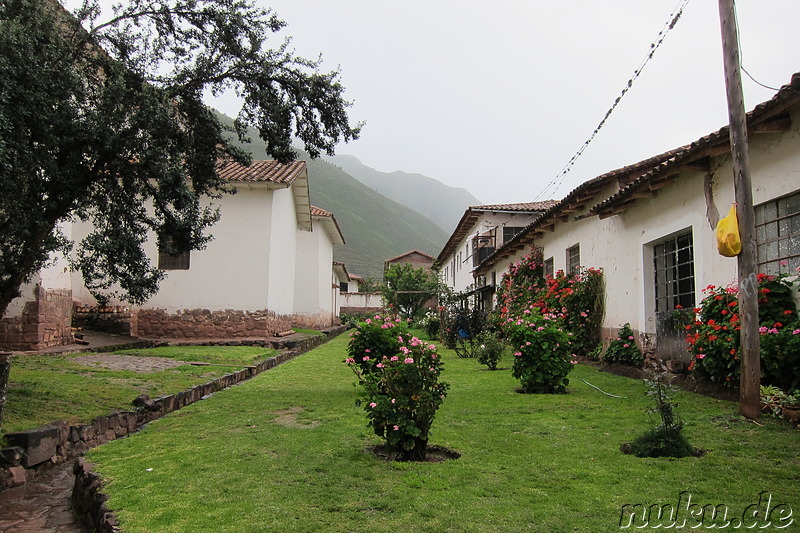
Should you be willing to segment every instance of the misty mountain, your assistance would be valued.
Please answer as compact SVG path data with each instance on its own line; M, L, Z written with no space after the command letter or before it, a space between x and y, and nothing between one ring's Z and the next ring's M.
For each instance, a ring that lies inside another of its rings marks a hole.
M402 205L407 206L431 220L449 234L454 230L467 207L481 204L481 202L466 190L449 186L435 179L421 174L396 171L388 173L379 171L365 165L355 157L350 155L338 155L324 158L341 168L349 174L372 189Z
M388 198L357 180L339 167L322 159L312 160L305 151L295 148L298 153L298 158L307 162L311 204L333 213L343 233L346 245L334 247L334 260L344 262L349 273L381 280L383 273L383 261L414 249L436 256L449 238L449 233L430 220L414 210ZM241 146L252 154L253 159L271 159L255 131L249 131L250 143ZM232 122L229 118L222 116L222 120Z

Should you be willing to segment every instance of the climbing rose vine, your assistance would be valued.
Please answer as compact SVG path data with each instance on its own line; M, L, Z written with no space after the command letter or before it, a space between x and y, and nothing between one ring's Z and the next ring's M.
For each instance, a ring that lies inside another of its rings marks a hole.
M569 341L573 353L587 355L599 344L599 334L604 312L604 281L601 269L587 268L578 273L566 274L560 270L553 276L545 276L544 272L541 249L535 247L530 253L511 265L503 276L498 292L498 310L500 322L525 318L538 311L541 315L553 315L561 320L563 329L571 333Z
M703 290L705 296L698 308L676 311L676 318L681 319L690 353L694 356L689 368L713 381L735 388L739 386L741 348L740 343L740 318L738 302L738 289L734 283L726 287L708 286ZM794 298L798 283L784 274L774 276L758 273L760 353L761 357L762 383L777 386L787 391L800 390L800 323Z

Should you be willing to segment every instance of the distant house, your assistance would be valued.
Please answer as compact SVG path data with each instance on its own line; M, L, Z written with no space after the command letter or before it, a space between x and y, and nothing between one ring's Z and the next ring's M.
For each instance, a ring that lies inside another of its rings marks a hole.
M434 257L418 250L413 250L384 261L384 273L391 265L400 264L411 264L413 267L418 268L432 269L435 259Z
M442 281L454 292L462 293L476 287L473 271L479 264L507 242L538 216L556 203L554 200L539 202L472 206L467 209L453 232L436 259L436 264Z
M520 259L534 244L542 248L547 273L559 270L577 271L585 267L601 267L605 275L605 317L603 325L605 338L612 337L623 323L630 323L642 344L663 358L685 358L682 334L673 328L672 317L677 305L691 309L703 299L702 289L708 285L727 286L737 279L737 260L717 254L714 228L721 215L726 214L734 199L733 176L728 127L723 128L690 144L600 176L583 183L482 262L474 273L483 284L495 284L511 262ZM756 218L758 269L762 272L795 274L800 264L800 84L800 74L793 75L793 84L785 86L770 100L760 104L747 114L752 182Z
M345 242L333 214L310 204L306 164L300 160L284 165L274 161L255 161L248 167L233 163L220 163L219 173L238 193L214 200L221 210L221 219L210 229L214 237L206 249L173 256L159 252L154 236L146 243L146 251L152 262L168 273L159 290L145 305L133 309L114 301L109 302L110 317L126 321L126 333L144 337L265 337L293 326L326 327L336 322L339 312L339 284L349 278L344 267L333 263L333 248ZM97 316L96 302L84 285L79 273L68 273L63 260L43 270L33 283L23 288L23 296L11 303L7 317L0 322L0 345L13 349L35 349L67 343L74 299L80 319ZM79 240L88 233L89 227L77 221L62 227L67 235Z

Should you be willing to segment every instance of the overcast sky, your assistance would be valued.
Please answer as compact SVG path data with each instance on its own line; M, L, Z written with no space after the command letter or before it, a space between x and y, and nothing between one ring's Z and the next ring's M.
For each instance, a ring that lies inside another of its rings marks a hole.
M335 0L257 0L279 14L289 25L281 34L291 35L296 53L309 58L322 54L325 71L339 67L354 121L366 121L361 140L340 146L337 153L354 155L367 165L387 173L396 170L422 173L453 186L466 188L483 203L531 202L554 179L595 128L645 56L680 0L581 0L559 1L521 0ZM727 123L718 8L715 0L690 0L679 21L602 130L550 198L560 198L586 179L693 141ZM789 82L792 73L800 70L800 0L738 0L737 5L744 67L760 82L775 87ZM775 94L745 78L745 102L748 110Z
M716 0L690 0L682 16L604 127L557 189L544 191L590 135L641 63L681 0L325 0L255 0L265 7L271 7L288 25L275 39L275 47L288 35L297 54L312 59L322 54L324 71L340 69L353 122L366 121L361 140L338 147L338 153L353 155L376 170L416 172L468 190L483 203L510 203L562 197L580 183L595 176L688 143L727 124L718 6ZM789 82L792 73L800 70L800 0L741 0L737 2L743 66L759 81L774 88ZM775 94L744 77L746 110ZM230 101L220 100L209 103L233 117L238 110Z

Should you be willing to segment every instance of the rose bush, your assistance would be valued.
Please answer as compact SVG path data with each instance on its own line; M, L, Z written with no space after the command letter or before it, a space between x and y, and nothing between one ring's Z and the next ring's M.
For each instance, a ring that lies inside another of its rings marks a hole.
M514 351L513 376L520 380L522 391L526 393L565 393L569 382L568 375L576 361L570 350L569 335L564 330L560 321L553 315L540 315L537 310L524 319L510 320L507 326L509 341Z
M398 354L399 346L398 336L408 332L407 322L399 318L383 317L376 315L356 324L354 331L349 334L351 338L347 349L349 357L360 366L363 371L368 372L380 361L383 356L390 356Z
M435 346L407 333L401 333L395 337L397 349L393 354L384 354L367 370L352 357L345 360L353 369L363 389L363 395L356 403L364 406L368 420L368 425L373 428L375 434L385 439L387 447L402 460L426 460L429 431L436 413L445 398L449 385L439 380L443 364Z

